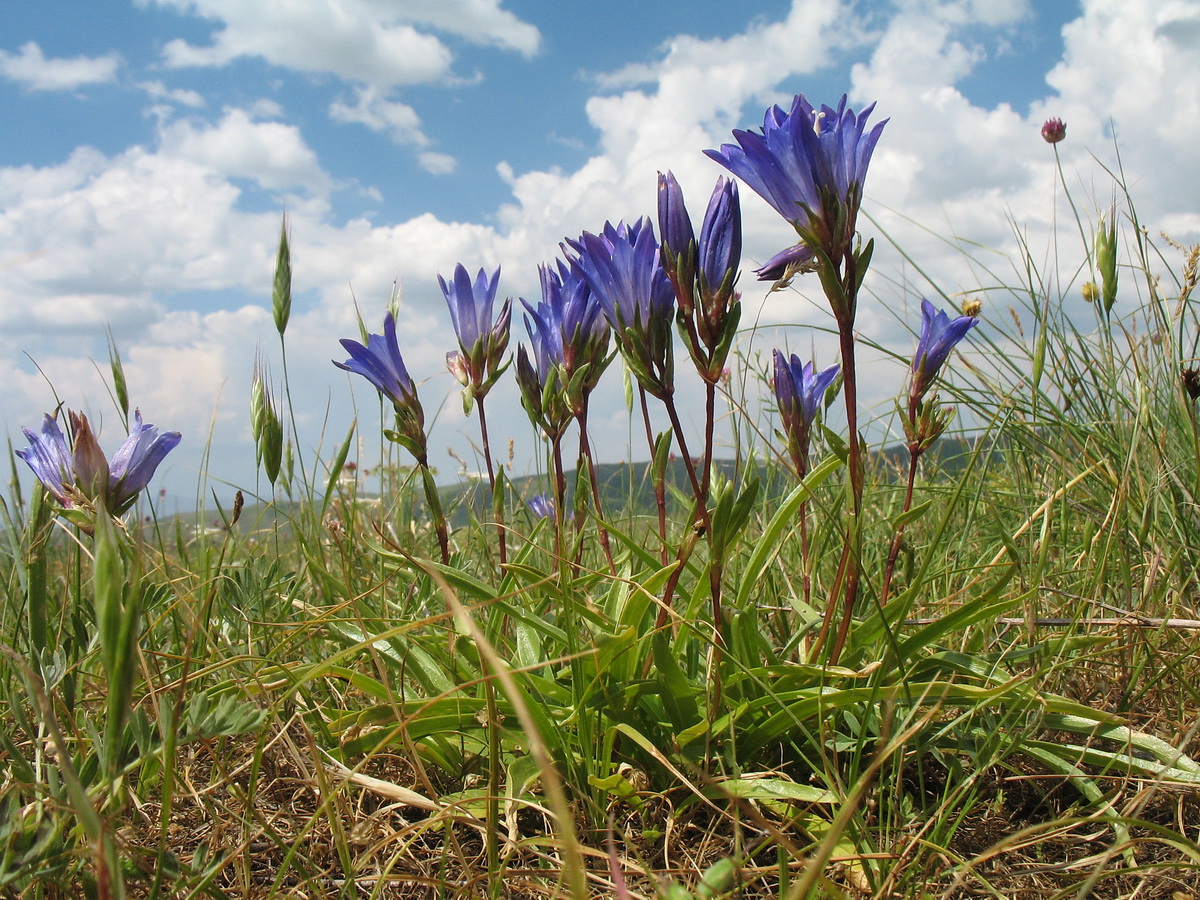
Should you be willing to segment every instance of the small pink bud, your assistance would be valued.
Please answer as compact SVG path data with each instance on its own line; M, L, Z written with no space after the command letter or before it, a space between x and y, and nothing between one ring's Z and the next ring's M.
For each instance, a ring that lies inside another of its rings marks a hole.
M1046 120L1041 129L1041 134L1044 140L1048 143L1054 144L1060 142L1065 139L1066 133L1066 127L1064 122L1058 118L1051 118Z
M465 387L470 384L470 378L464 358L459 351L451 351L446 354L446 359L447 367L450 372L461 385Z

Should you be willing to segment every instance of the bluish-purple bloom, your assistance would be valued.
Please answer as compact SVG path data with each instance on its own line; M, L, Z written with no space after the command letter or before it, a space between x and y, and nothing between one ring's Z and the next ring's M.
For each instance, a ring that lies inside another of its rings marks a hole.
M561 435L571 415L581 415L586 409L587 399L607 364L608 328L600 303L592 294L583 276L560 260L555 267L544 265L539 268L543 299L535 305L521 299L527 313L524 318L534 355L532 364L524 346L517 348L517 377L523 403L533 422L552 438Z
M499 266L489 278L484 269L480 269L473 284L465 267L457 264L452 282L448 282L439 275L438 279L447 302L460 349L447 354L447 363L455 377L471 388L474 397L483 397L499 373L501 360L508 345L512 300L505 301L493 323L493 310L500 272Z
M673 298L662 296L662 284L669 285L662 273L657 244L652 226L645 218L630 225L620 222L615 226L607 222L600 235L584 232L580 239L569 243L576 254L571 261L601 305L610 325L616 328L641 328L654 321L672 316Z
M74 486L74 460L65 438L56 420L47 413L43 419L41 433L37 434L27 427L22 429L29 442L29 447L16 450L16 454L28 464L44 487L64 506L71 506L70 494Z
M555 503L552 497L544 493L532 496L526 501L526 505L531 515L536 519L542 519L553 518L555 513Z
M545 265L540 267L542 299L535 307L521 299L528 313L525 321L541 367L543 356L562 365L567 384L587 366L583 384L585 394L594 387L604 369L608 348L609 330L600 301L591 291L586 279L577 271L559 259L555 266Z
M814 266L814 253L808 245L801 243L790 246L776 254L754 272L759 280L775 282L780 287L785 287L795 274L811 270Z
M774 370L774 390L782 424L790 455L800 477L804 477L807 469L811 430L821 410L826 393L840 372L840 367L835 364L817 373L813 362L803 362L794 354L789 358L777 349L773 352Z
M928 300L922 298L922 330L912 364L913 380L909 395L914 401L919 400L926 394L952 350L979 321L977 317L964 315L952 319L943 311L937 310Z
M50 493L65 507L79 506L81 502L95 503L103 493L104 508L114 515L122 514L131 505L137 494L145 488L163 459L182 440L179 432L159 432L156 426L143 423L140 411L135 411L135 423L129 435L110 461L106 461L85 416L70 412L75 447L69 447L62 430L50 414L44 417L40 434L24 427L30 446L16 451Z
M740 314L738 295L734 288L740 265L742 238L739 192L735 181L721 177L717 179L701 226L699 241L695 239L682 192L672 173L659 174L658 211L663 241L661 252L662 265L675 291L679 314L677 318L698 371L712 385L718 380L736 332Z
M181 433L172 431L160 434L156 426L144 424L139 410L135 410L135 424L128 437L118 449L109 463L109 509L119 513L131 504L135 496L146 487L162 460L181 441Z
M697 276L702 308L711 330L719 329L734 294L734 287L740 263L742 243L740 205L736 181L722 177L717 179L702 224L698 246Z
M615 334L623 356L643 387L656 396L662 396L672 388L672 323L675 304L674 290L661 266L659 249L649 220L640 219L632 225L607 223L599 236L585 231L579 240L568 242L576 254L571 259L574 269L585 279Z
M687 316L692 315L693 289L696 271L696 244L694 232L681 189L672 172L658 174L657 206L663 268L675 289L680 310Z
M706 154L736 175L774 207L807 240L814 242L832 259L839 261L851 248L862 188L872 154L887 119L867 130L867 121L874 108L874 103L857 115L846 106L847 98L843 96L836 110L824 105L817 111L803 95L796 95L789 112L776 105L765 112L762 133L739 130L733 132L736 144L723 144L719 150L706 150Z
M561 326L553 308L540 304L537 308L527 307L528 313L524 318L526 328L532 347L540 385L544 386L551 372L563 364L564 354Z
M398 407L406 406L416 399L416 389L406 368L398 346L394 316L390 311L386 315L382 334L369 334L366 346L351 339L343 339L339 341L351 358L343 362L332 361L337 367L363 376L386 398Z
M370 334L365 345L351 339L343 339L339 342L351 357L343 363L332 361L340 368L363 376L387 399L391 401L396 415L397 430L386 434L407 448L422 465L426 464L426 442L423 411L415 386L406 368L398 347L394 315L389 311L386 315L382 334Z
M836 363L817 373L813 362L803 362L795 353L788 357L777 349L773 351L774 371L774 390L785 433L790 439L798 439L803 451L807 453L808 435L821 409L826 392L839 374L840 368Z

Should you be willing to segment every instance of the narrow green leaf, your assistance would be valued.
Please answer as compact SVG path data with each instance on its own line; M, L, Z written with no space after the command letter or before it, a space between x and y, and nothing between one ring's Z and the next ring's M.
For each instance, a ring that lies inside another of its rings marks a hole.
M900 514L894 521L893 526L893 530L898 530L920 519L931 507L933 500L931 499L919 504Z
M788 496L779 507L759 537L741 575L736 598L738 606L744 606L749 602L750 596L765 572L778 556L783 536L788 533L798 520L800 506L812 498L815 489L844 463L837 456L831 455L822 460Z
M655 633L652 639L652 651L664 709L677 732L691 727L701 719L693 687L680 667L674 656L668 635L660 631Z

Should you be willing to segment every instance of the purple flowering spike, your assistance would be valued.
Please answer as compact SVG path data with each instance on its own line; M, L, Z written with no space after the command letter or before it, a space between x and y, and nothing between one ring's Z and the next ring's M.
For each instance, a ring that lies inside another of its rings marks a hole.
M43 419L40 435L27 428L21 429L29 442L29 447L16 450L16 454L28 464L40 482L64 506L70 506L70 495L74 485L74 471L73 458L64 435L55 419L47 413Z
M867 121L874 108L874 103L857 115L846 106L847 99L844 95L836 109L823 105L818 112L803 95L796 95L789 112L775 106L765 112L762 133L738 130L732 132L737 144L724 144L717 150L706 150L706 154L744 181L799 231L802 237L813 239L832 259L841 259L851 248L862 187L873 150L887 121L883 120L867 131Z
M175 431L160 433L154 425L144 424L139 410L135 410L135 423L128 436L109 463L108 509L115 514L122 512L130 505L138 493L146 487L159 465L168 453L178 445L182 435Z
M910 396L917 401L926 394L936 378L939 371L953 349L979 321L977 317L964 315L951 320L944 311L936 310L928 300L922 298L922 330L912 364L913 379Z
M344 363L333 361L337 367L363 376L384 396L398 408L410 405L416 398L416 390L404 364L397 342L395 321L392 312L387 313L382 334L369 334L366 346L351 339L343 339L339 342L351 356Z

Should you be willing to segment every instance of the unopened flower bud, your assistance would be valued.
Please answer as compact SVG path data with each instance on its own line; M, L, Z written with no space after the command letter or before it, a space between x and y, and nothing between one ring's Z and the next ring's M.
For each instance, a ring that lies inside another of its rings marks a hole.
M1059 118L1051 118L1046 120L1041 129L1041 134L1044 140L1048 143L1055 144L1065 139L1066 133L1066 127L1064 122Z
M1190 367L1184 369L1181 374L1181 378L1184 389L1190 399L1194 401L1200 397L1200 370Z
M470 383L470 375L462 355L460 351L451 351L446 354L446 362L448 370L452 375L462 386L467 387Z

